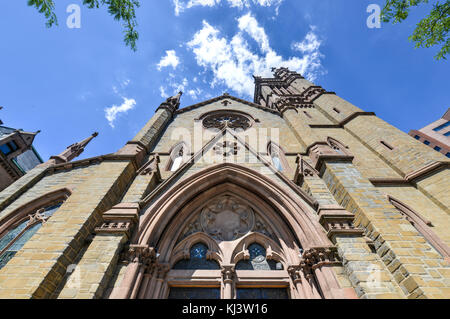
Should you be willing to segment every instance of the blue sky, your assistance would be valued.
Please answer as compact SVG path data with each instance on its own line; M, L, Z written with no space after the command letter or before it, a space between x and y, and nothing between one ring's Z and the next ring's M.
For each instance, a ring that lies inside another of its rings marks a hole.
M122 42L123 28L103 9L91 10L81 6L82 1L60 0L55 4L60 25L47 30L44 17L23 1L3 1L0 16L0 107L0 117L6 125L30 131L42 130L35 141L35 147L44 159L61 152L64 148L96 131L101 133L80 158L115 152L134 136L152 115L166 95L171 95L181 88L184 92L181 108L226 92L252 101L251 73L267 75L274 62L295 68L316 83L346 99L366 111L374 111L380 117L404 131L421 128L440 117L449 107L449 62L433 60L438 48L415 49L408 39L420 17L428 12L429 7L415 8L406 22L397 25L385 24L379 29L369 29L365 23L369 15L366 11L369 4L384 4L382 0L193 0L189 6L189 0L142 0L137 13L140 37L137 52L132 51ZM81 29L69 29L66 25L68 4L79 4L81 8Z

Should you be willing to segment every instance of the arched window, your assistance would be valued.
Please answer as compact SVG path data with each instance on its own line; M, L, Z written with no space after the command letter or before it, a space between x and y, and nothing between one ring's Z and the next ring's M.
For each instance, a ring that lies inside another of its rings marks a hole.
M42 226L56 211L62 204L62 202L57 204L40 209L34 214L28 216L25 220L23 219L4 235L0 240L0 269L4 267L26 243Z
M212 260L207 260L207 254L208 248L205 244L201 243L197 243L192 246L190 250L190 259L184 259L178 262L174 265L173 269L192 269L190 270L199 269L207 269L209 270L220 269L219 265L216 261Z
M189 155L189 150L187 146L184 142L178 144L174 147L173 148L171 152L169 162L167 168L168 171L174 172L178 170L183 164L187 159L190 154Z
M268 146L268 153L271 157L272 163L278 171L283 171L287 170L288 166L286 159L284 157L284 153L278 145L272 142L270 142Z
M404 203L393 197L387 194L388 199L392 205L396 207L417 230L428 242L432 246L444 257L450 257L450 247L445 244L432 230L432 223L424 218L417 212L412 208Z
M250 257L249 260L243 260L239 261L236 265L236 270L283 270L283 267L281 263L266 259L266 249L259 244L253 242L248 248L249 253Z
M330 147L338 153L342 155L351 155L351 154L348 147L341 142L336 139L332 138L333 137L328 137L327 139L327 143L328 143Z

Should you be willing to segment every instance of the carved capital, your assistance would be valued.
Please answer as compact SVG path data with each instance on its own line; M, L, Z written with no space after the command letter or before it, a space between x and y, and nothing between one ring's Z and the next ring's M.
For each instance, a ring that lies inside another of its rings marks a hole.
M303 270L301 265L290 265L287 270L290 276L295 284L303 282L302 281L302 274Z
M332 246L328 247L315 247L307 250L303 252L302 257L301 266L306 276L307 276L313 272L316 269L326 265L340 264L338 257L337 248Z
M130 263L138 263L145 266L150 267L156 262L156 251L154 247L150 247L147 245L130 245L127 250L123 253L122 258L125 262Z
M221 273L222 271L222 276L224 283L229 283L233 282L234 279L236 274L235 273L235 266L233 265L223 265L222 268Z

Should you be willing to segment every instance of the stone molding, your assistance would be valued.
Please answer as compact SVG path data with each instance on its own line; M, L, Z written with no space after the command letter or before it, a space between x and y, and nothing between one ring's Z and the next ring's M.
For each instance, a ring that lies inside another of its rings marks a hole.
M354 236L358 237L363 236L364 232L362 228L355 227L353 223L355 216L343 208L339 206L323 206L318 209L319 223L325 228L328 237L332 242L336 236Z
M431 227L433 226L431 222L423 217L416 211L411 207L390 195L386 195L389 202L399 210L405 217L434 248L445 258L450 258L450 246L446 245L436 233L432 231Z
M437 161L439 162L434 162L424 166L424 167L420 168L405 175L404 179L408 182L412 182L426 175L427 174L435 171L442 168L450 168L450 161Z
M428 174L433 173L441 169L450 168L450 162L445 162L437 161L439 162L434 162L424 166L424 167L418 169L407 174L406 174L404 178L369 178L369 180L372 184L376 185L391 184L395 185L408 184L414 184L416 180L422 178Z
M129 237L132 227L138 222L139 216L139 203L123 203L115 206L103 214L103 222L101 226L95 228L95 232L98 234L109 234L120 233L125 234Z
M217 102L224 99L233 100L242 104L250 106L275 114L280 115L280 113L276 110L263 106L257 103L253 103L230 95L226 93L225 94L193 105L185 107L176 111L176 114L180 114L203 106Z
M158 155L157 153L152 156L149 159L142 167L137 170L137 175L141 175L143 176L155 174L157 176L158 182L162 180L159 167L160 160L159 153Z
M346 154L340 154L335 151L328 143L322 142L318 142L313 144L309 148L309 156L313 164L313 167L319 172L324 162L329 160L334 161L348 162L352 163L355 156Z

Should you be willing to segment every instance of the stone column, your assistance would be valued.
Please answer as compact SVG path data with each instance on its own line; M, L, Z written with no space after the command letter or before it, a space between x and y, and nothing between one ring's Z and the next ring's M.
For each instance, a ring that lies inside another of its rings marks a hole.
M126 258L128 261L128 265L123 279L119 286L114 288L109 298L112 299L136 299L142 289L141 284L146 271L154 262L156 258L156 253L153 247L149 247L148 245L130 245L129 249L126 254Z
M223 293L223 299L234 299L233 292L234 292L234 288L235 270L234 265L223 265L222 268Z

